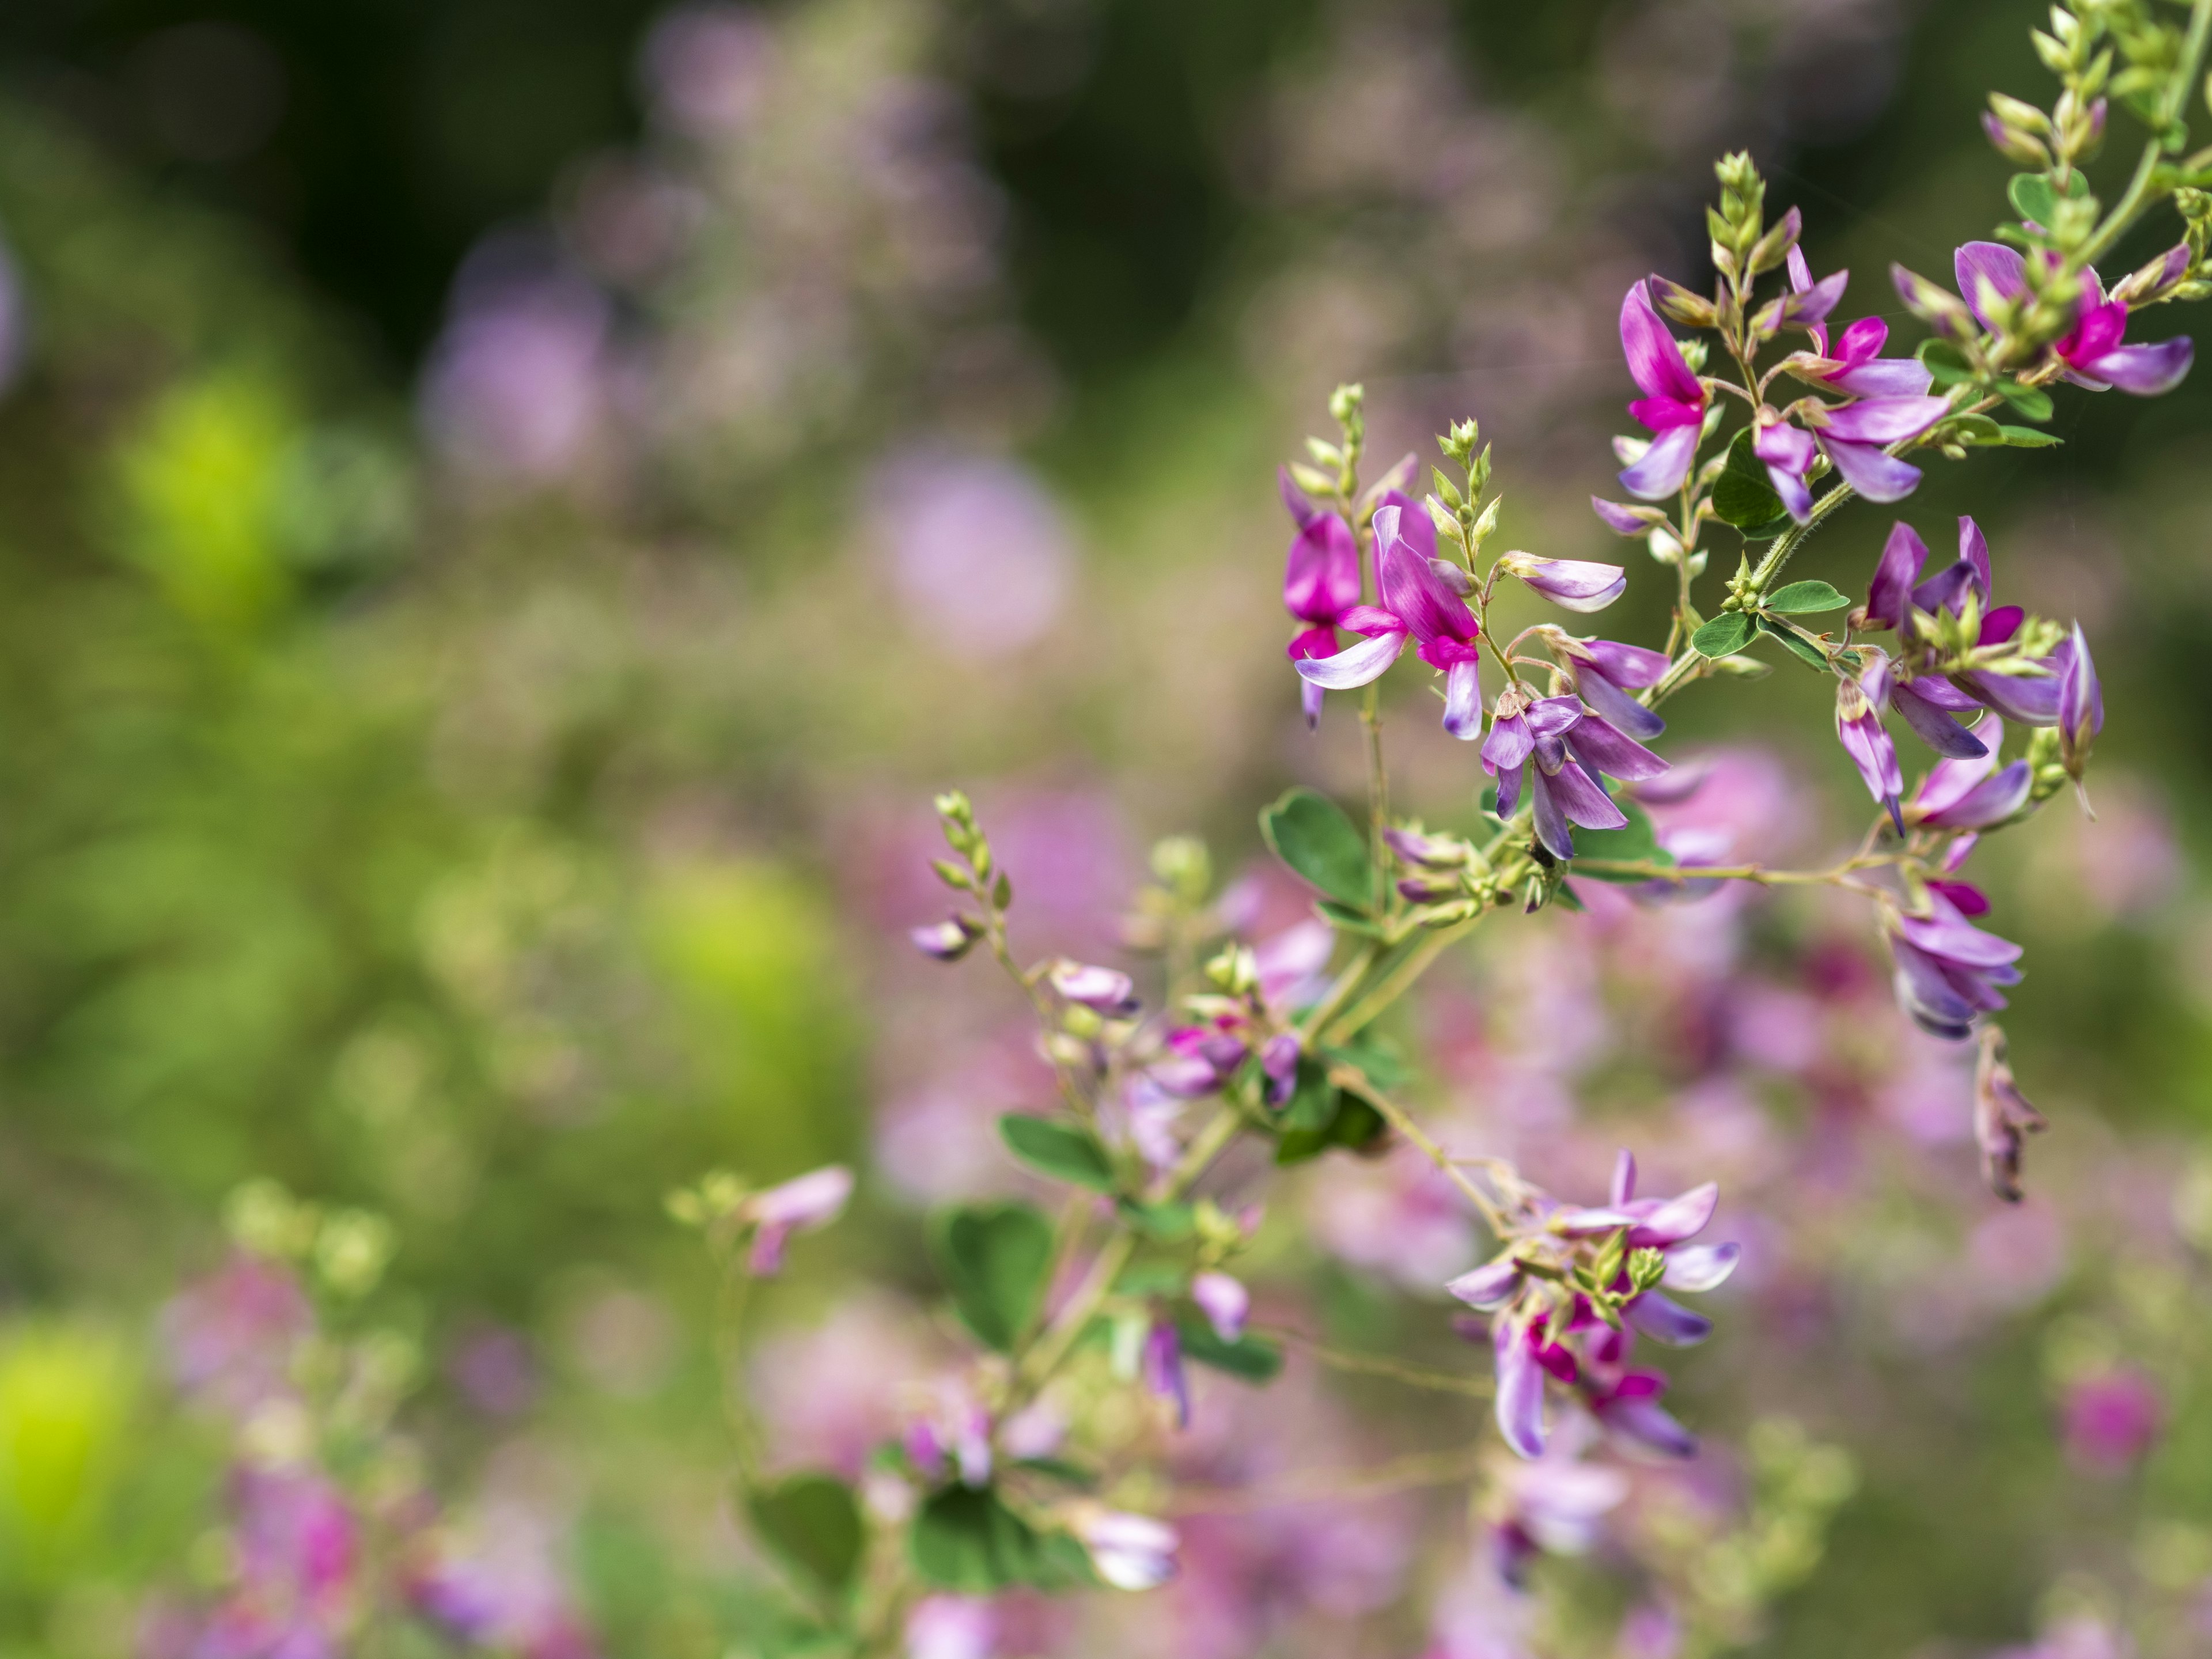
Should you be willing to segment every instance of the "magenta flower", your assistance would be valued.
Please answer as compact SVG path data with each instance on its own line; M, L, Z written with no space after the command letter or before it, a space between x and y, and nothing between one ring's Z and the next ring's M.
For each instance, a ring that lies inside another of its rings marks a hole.
M1865 398L1841 405L1826 405L1816 398L1802 399L1782 415L1763 408L1753 442L1753 452L1765 465L1769 479L1791 517L1802 524L1809 517L1813 500L1806 475L1817 454L1825 454L1842 478L1864 499L1880 502L1895 501L1912 494L1922 477L1921 470L1885 453L1885 446L1921 435L1951 411L1947 399L1921 394ZM1789 424L1784 416L1795 417L1802 426Z
M1928 895L1929 915L1918 917L1893 912L1887 933L1895 969L1893 981L1899 1005L1923 1029L1937 1036L1957 1041L1969 1036L1978 1016L2008 1006L2000 988L2018 983L2022 975L2012 965L2022 955L2021 946L1974 927L1950 899L1932 890Z
M1170 1031L1164 1042L1167 1053L1146 1068L1151 1080L1166 1094L1177 1098L1196 1098L1218 1091L1249 1056L1249 1049L1235 1021L1224 1018L1205 1025L1180 1027Z
M2058 687L2057 722L2063 760L2068 772L2078 783L2094 738L2100 732L2105 720L2101 685L2079 623L2057 654L2064 658L2057 671Z
M1395 662L1408 636L1415 640L1419 658L1447 676L1443 725L1453 736L1469 740L1481 734L1481 715L1477 621L1461 597L1434 568L1435 530L1424 514L1393 503L1377 508L1374 520L1380 607L1357 606L1342 618L1342 625L1365 636L1367 642L1327 659L1300 660L1296 670L1310 683L1328 689L1346 689L1371 683Z
M1590 613L1607 607L1625 592L1626 583L1624 568L1598 562L1543 559L1517 550L1506 553L1499 562L1499 567L1559 607L1579 613Z
M2063 1436L2068 1453L2077 1463L2101 1474L2124 1473L2147 1453L2162 1430L2166 1410L2160 1393L2148 1378L2132 1370L2114 1370L2075 1381L2066 1392L2063 1413Z
M755 1277L770 1277L780 1272L786 1242L793 1232L816 1231L832 1223L846 1206L854 1188L854 1174L845 1166L831 1164L745 1197L736 1212L739 1222L755 1228L747 1269Z
M1316 507L1296 487L1286 470L1279 475L1282 498L1299 528L1288 550L1283 592L1285 607L1293 617L1307 625L1291 640L1286 653L1292 661L1334 656L1338 647L1336 629L1346 614L1360 604L1362 586L1358 548L1352 529L1337 513ZM1317 726L1325 696L1324 687L1310 680L1302 683L1302 702L1310 729Z
M1987 740L1981 755L1941 760L1930 771L1904 809L1906 822L1917 827L1980 831L2012 818L2027 804L2032 783L2032 771L2024 758L1997 769L1997 751L2003 735L2001 718L1992 715L1976 735Z
M1620 340L1632 380L1645 396L1628 404L1629 414L1656 434L1641 458L1619 475L1623 487L1641 501L1661 501L1680 491L1695 458L1710 394L1689 368L1678 345L1652 306L1646 283L1639 280L1626 292L1620 315Z
M2156 396L2172 390L2186 374L2193 360L2193 344L2187 336L2177 336L2153 345L2122 345L2128 310L2125 301L2108 299L2095 270L2085 268L2081 274L2085 287L2073 329L2052 348L2066 366L2063 377L2073 384L2100 392L2115 387L2137 396ZM1972 241L1961 246L1954 254L1954 271L1960 293L1984 327L1995 327L1989 313L1991 301L2010 301L2027 292L2025 260L2018 252L2000 243Z
M1853 763L1873 798L1885 807L1902 833L1902 823L1899 804L1902 779L1896 748L1861 683L1847 678L1838 678L1835 718L1838 739ZM1869 664L1865 675L1876 674L1880 665Z
M1841 296L1847 273L1838 272L1814 285L1801 250L1793 246L1787 256L1790 277L1799 310L1793 315L1786 301L1782 321L1808 326L1816 343L1814 354L1796 354L1790 361L1790 372L1799 379L1851 398L1892 398L1927 394L1933 380L1931 371L1916 358L1883 359L1879 355L1887 338L1887 324L1878 317L1863 318L1843 329L1832 350L1825 319Z
M1985 538L1972 517L1959 520L1960 558L1931 579L1917 580L1929 553L1917 535L1901 521L1893 526L1869 588L1863 616L1868 627L1895 629L1908 646L1920 638L1914 613L1962 615L1970 592L1984 610L1976 644L2000 645L2016 635L2026 617L2019 605L1992 606L1992 566ZM2039 673L2021 676L1978 672L1960 675L1957 685L1939 676L1922 674L1910 681L1915 694L1948 712L1960 708L1953 694L1962 692L1974 702L2021 724L2051 726L2058 720L2061 683L2074 647L2070 639L2038 663Z
M1601 774L1631 781L1656 776L1666 769L1668 763L1587 708L1579 697L1568 696L1531 702L1525 689L1516 683L1500 694L1490 736L1480 751L1483 769L1498 780L1495 813L1503 820L1517 811L1524 770L1532 780L1533 818L1539 842L1557 859L1573 857L1571 824L1595 830L1621 828L1628 820L1597 779Z
M1988 751L1983 740L1955 718L1954 711L1980 715L1981 705L1939 675L1930 674L1912 680L1900 677L1899 665L1876 647L1862 647L1867 660L1859 678L1861 688L1877 716L1895 709L1923 742L1942 757L1962 759L1978 757Z
M1617 730L1642 742L1664 732L1665 721L1629 694L1656 684L1670 665L1665 653L1603 640L1579 638L1547 626L1543 635L1556 656L1563 658L1582 700Z

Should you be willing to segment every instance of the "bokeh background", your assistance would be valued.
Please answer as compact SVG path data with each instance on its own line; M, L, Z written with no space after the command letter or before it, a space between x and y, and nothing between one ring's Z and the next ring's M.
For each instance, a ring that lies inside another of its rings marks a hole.
M1893 312L1887 261L1947 276L1950 247L2002 217L2004 167L1975 124L1987 88L2042 97L2027 5L1989 0L845 0L664 9L649 0L339 0L300 4L49 0L0 9L0 1614L10 1655L198 1654L190 1620L241 1571L232 1431L200 1384L275 1295L223 1263L276 1182L391 1243L345 1316L392 1343L392 1425L511 1611L482 1646L544 1655L786 1651L789 1594L731 1519L708 1264L660 1200L713 1164L766 1181L842 1158L863 1172L853 1217L796 1250L743 1360L781 1462L854 1467L955 1355L917 1240L930 1202L1024 1188L991 1125L1047 1088L1018 1006L986 975L913 960L903 929L936 916L929 792L969 788L1015 881L1022 945L1109 960L1154 838L1197 832L1255 936L1295 926L1302 901L1261 866L1254 811L1291 781L1358 793L1357 740L1341 707L1309 737L1285 665L1273 474L1345 378L1367 386L1375 470L1467 414L1494 441L1510 545L1636 562L1607 634L1656 641L1672 578L1590 520L1626 391L1613 318L1634 276L1705 280L1700 218L1716 152L1747 145L1805 217L1814 267L1854 271L1845 315ZM1678 1397L1711 1444L1689 1473L1641 1475L1595 1551L1503 1586L1450 1490L1192 1516L1185 1581L1146 1602L935 1607L913 1640L921 1659L1157 1647L1193 1655L1894 1655L2201 1653L2211 1641L2212 921L2198 876L2212 746L2209 380L2153 402L2061 392L2057 448L1937 464L1906 511L1940 551L1952 513L1980 516L2008 595L2089 629L2110 700L2092 823L2064 799L1977 856L2030 974L2008 1021L2022 1081L2052 1118L2018 1210L1980 1188L1959 1058L1896 1020L1858 911L1745 896L1497 927L1404 1022L1424 1103L1454 1136L1586 1193L1626 1140L1661 1187L1717 1176L1747 1261ZM1336 1160L1273 1185L1255 1278L1267 1304L1345 1343L1476 1370L1435 1289L1480 1243L1416 1162ZM1719 757L1695 824L1753 858L1820 857L1860 815L1819 681L1785 662L1771 679L1680 698L1673 740ZM1470 1440L1481 1414L1294 1364L1264 1395L1215 1378L1175 1467L1216 1486ZM1434 824L1473 821L1474 771L1412 681L1393 689L1395 787ZM1888 517L1862 509L1812 544L1801 573L1861 587Z

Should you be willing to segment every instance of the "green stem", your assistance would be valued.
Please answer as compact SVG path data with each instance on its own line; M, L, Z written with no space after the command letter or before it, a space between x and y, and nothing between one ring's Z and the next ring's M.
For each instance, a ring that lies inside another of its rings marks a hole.
M2077 272L2110 249L2160 196L2154 191L2159 162L2165 151L2164 135L2179 121L2180 111L2202 72L2209 42L2212 44L2212 0L2194 0L2179 68L2161 96L2158 130L2146 145L2125 193L2093 236L2066 261L2069 272Z
M1407 1111L1372 1083L1358 1066L1341 1061L1330 1068L1328 1079L1339 1087L1366 1102L1395 1129L1424 1152L1437 1168L1473 1203L1493 1236L1502 1238L1505 1231L1504 1219L1494 1202Z
M1365 689L1360 712L1366 760L1370 825L1371 890L1382 915L1390 908L1391 894L1389 884L1389 849L1383 836L1388 825L1388 777L1382 742L1382 723L1379 700L1379 682L1370 683Z
M1385 976L1350 1012L1337 1018L1325 1031L1318 1023L1313 1028L1317 1041L1342 1041L1361 1031L1417 981L1447 946L1479 925L1480 916L1464 922L1431 932L1398 962Z

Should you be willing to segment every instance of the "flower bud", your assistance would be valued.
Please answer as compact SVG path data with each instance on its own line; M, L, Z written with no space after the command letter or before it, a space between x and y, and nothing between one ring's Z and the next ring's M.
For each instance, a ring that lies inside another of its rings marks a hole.
M982 936L983 929L968 917L956 914L942 923L911 928L908 937L919 951L940 961L956 962L966 955L975 940Z
M1717 313L1713 301L1663 276L1655 275L1649 279L1649 289L1656 309L1668 319L1687 327L1712 328L1717 325Z
M1955 337L1972 337L1979 331L1972 309L1951 290L1917 275L1899 264L1893 264L1891 272L1897 292L1906 307L1941 335Z

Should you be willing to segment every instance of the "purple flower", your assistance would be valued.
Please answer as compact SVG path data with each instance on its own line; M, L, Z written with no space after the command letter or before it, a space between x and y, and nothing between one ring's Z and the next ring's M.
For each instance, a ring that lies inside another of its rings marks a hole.
M1282 497L1299 528L1288 550L1283 592L1284 605L1291 616L1308 625L1291 641L1286 652L1291 661L1334 656L1337 650L1336 629L1346 614L1361 602L1361 578L1358 547L1351 528L1339 514L1315 507L1296 487L1286 471L1279 475ZM1310 728L1317 726L1325 695L1323 686L1308 680L1301 685L1304 708Z
M1502 1315L1493 1322L1492 1337L1496 1372L1495 1420L1506 1443L1522 1457L1533 1459L1542 1455L1545 1448L1544 1382L1547 1370L1564 1370L1569 1381L1576 1372L1575 1361L1566 1349L1545 1339L1547 1316L1539 1313L1533 1320L1519 1321Z
M2069 382L2096 392L2116 387L2136 396L2154 396L2171 391L2186 375L2193 359L2193 344L2187 337L2175 337L2152 345L2121 345L2128 310L2125 301L2107 299L2098 273L2086 267L2081 274L2085 289L2073 329L2053 346ZM1990 318L1991 302L2014 300L2027 291L2025 261L2019 252L1998 243L1976 241L1963 245L1954 254L1954 270L1960 293L1984 327L1996 327Z
M1619 476L1623 487L1641 501L1661 501L1680 490L1696 454L1709 397L1706 388L1690 370L1679 347L1652 307L1646 282L1638 281L1626 292L1620 315L1620 339L1632 378L1645 396L1628 404L1629 414L1656 434L1644 455Z
M1103 967L1073 963L1063 959L1054 963L1047 976L1053 991L1066 1000L1085 1006L1106 1015L1126 1016L1135 1013L1141 1006L1134 994L1133 982L1128 975Z
M1670 665L1665 653L1603 640L1577 638L1559 629L1547 627L1543 633L1555 656L1564 659L1582 701L1617 730L1642 742L1663 733L1666 723L1656 714L1635 700L1629 693L1656 684Z
M1420 659L1447 675L1443 726L1454 736L1468 740L1481 735L1481 712L1477 620L1462 599L1434 569L1434 527L1419 510L1389 503L1377 508L1374 521L1380 607L1360 606L1346 614L1342 625L1367 636L1367 642L1327 659L1301 660L1297 670L1309 683L1329 689L1347 689L1372 682L1395 660L1408 635L1416 641Z
M1629 1482L1620 1471L1584 1464L1564 1443L1552 1447L1542 1457L1504 1470L1498 1483L1509 1508L1493 1524L1492 1537L1501 1577L1517 1587L1522 1584L1529 1562L1540 1551L1568 1555L1586 1553L1598 1540L1600 1521L1626 1498Z
M1895 746L1860 682L1840 677L1838 681L1835 716L1838 739L1857 769L1872 797L1887 809L1902 833L1899 802L1903 781ZM1881 665L1870 664L1865 673L1877 673Z
M1788 364L1792 374L1804 381L1854 398L1879 398L1920 396L1929 391L1933 374L1916 358L1881 359L1879 355L1887 338L1887 324L1878 317L1863 318L1843 329L1832 351L1825 318L1840 299L1847 273L1838 272L1814 284L1801 250L1792 246L1788 257L1790 277L1800 313L1791 315L1786 301L1782 321L1807 326L1816 342L1814 354L1795 354Z
M1939 675L1929 674L1916 679L1901 678L1899 665L1877 648L1864 647L1867 661L1859 677L1860 686L1877 716L1895 710L1929 748L1948 758L1972 759L1988 753L1984 742L1956 719L1951 710L1980 714L1981 705Z
M2008 820L2027 804L2032 783L2032 772L2026 760L2017 760L1997 770L1997 752L2002 738L2002 720L1992 714L1977 735L1987 739L1984 752L1977 757L1942 759L1930 771L1904 809L1906 822L1918 827L1979 831Z
M1793 519L1802 523L1811 515L1812 498L1806 476L1816 453L1825 454L1845 483L1868 501L1892 502L1911 494L1923 476L1919 469L1886 453L1885 446L1921 435L1951 411L1948 399L1929 396L1908 394L1864 398L1842 405L1828 405L1814 398L1801 400L1783 414L1762 408L1753 450L1766 467L1769 479ZM1784 416L1794 416L1802 426L1790 425Z
M1177 1428L1188 1428L1190 1417L1190 1399L1179 1336L1171 1321L1155 1317L1149 1328L1141 1354L1140 1370L1144 1385L1149 1393L1174 1403Z
M2026 1134L2044 1131L2047 1122L2019 1090L2008 1061L2008 1046L2002 1032L1992 1024L1983 1030L1976 1073L1973 1125L1985 1179L1996 1194L2009 1202L2018 1202L2022 1195L2020 1176Z
M2124 1473L2152 1447L2163 1427L2166 1409L2158 1389L2148 1377L2131 1370L2113 1370L2088 1376L2074 1382L2067 1390L2063 1407L2063 1437L2069 1455L2078 1463L2095 1472L2110 1474Z
M1887 935L1895 969L1893 983L1900 1006L1925 1031L1953 1041L1967 1037L1979 1015L2008 1006L1999 988L2018 983L2021 975L2013 965L2022 953L2021 946L1972 927L1954 903L1937 891L1928 894L1929 914L1923 917L1893 913Z
M737 1208L738 1219L755 1228L747 1271L756 1277L770 1277L780 1271L785 1243L793 1232L817 1231L835 1220L848 1202L854 1186L854 1174L843 1165L829 1165L746 1197Z
M1165 1040L1166 1054L1146 1069L1152 1083L1170 1097L1195 1098L1218 1091L1249 1056L1249 1046L1229 1023L1218 1021L1208 1025L1182 1027L1170 1031Z
M1570 696L1530 702L1525 689L1516 684L1500 694L1492 732L1480 753L1484 770L1498 779L1497 817L1510 819L1517 810L1524 769L1532 780L1532 815L1539 842L1557 859L1573 857L1571 824L1600 830L1623 827L1628 820L1597 780L1600 774L1631 781L1657 776L1668 763Z
M1593 495L1590 499L1592 507L1602 522L1617 534L1632 537L1645 535L1653 528L1666 522L1666 515L1658 508L1648 506L1633 506L1611 501Z
M1588 614L1607 607L1626 591L1626 575L1623 567L1595 562L1543 559L1516 550L1506 553L1499 562L1501 568L1546 598L1566 610Z
M1976 638L1977 646L2000 645L2014 637L2026 617L2019 605L1990 607L1994 575L1985 538L1972 517L1959 519L1960 556L1953 564L1926 581L1917 580L1928 553L1917 536L1901 522L1893 527L1871 585L1864 615L1868 626L1895 628L1909 644L1919 637L1914 613L1963 615L1970 592L1984 610ZM1957 686L1931 675L1913 681L1917 692L1948 708L1959 706L1943 700L1943 688L1959 690L2007 719L2030 726L2052 726L2059 721L2062 690L2075 647L2069 638L2048 657L2035 660L2033 673L2009 674L1982 670L1959 675Z
M1698 1449L1697 1438L1657 1402L1668 1387L1666 1377L1653 1372L1595 1367L1585 1380L1582 1392L1595 1417L1615 1437L1643 1450L1673 1460L1693 1457Z
M2104 714L2100 682L2078 622L2059 653L2065 659L2058 670L2057 725L2063 760L2069 775L2079 782L2094 738L2102 730Z
M983 936L983 927L963 915L952 915L941 921L932 922L924 927L908 928L906 936L914 941L914 948L927 957L934 957L940 962L957 962L968 954L969 947Z
M1191 1297L1222 1341L1234 1343L1241 1338L1249 1312L1250 1295L1245 1286L1236 1278L1216 1269L1196 1273L1191 1284Z

